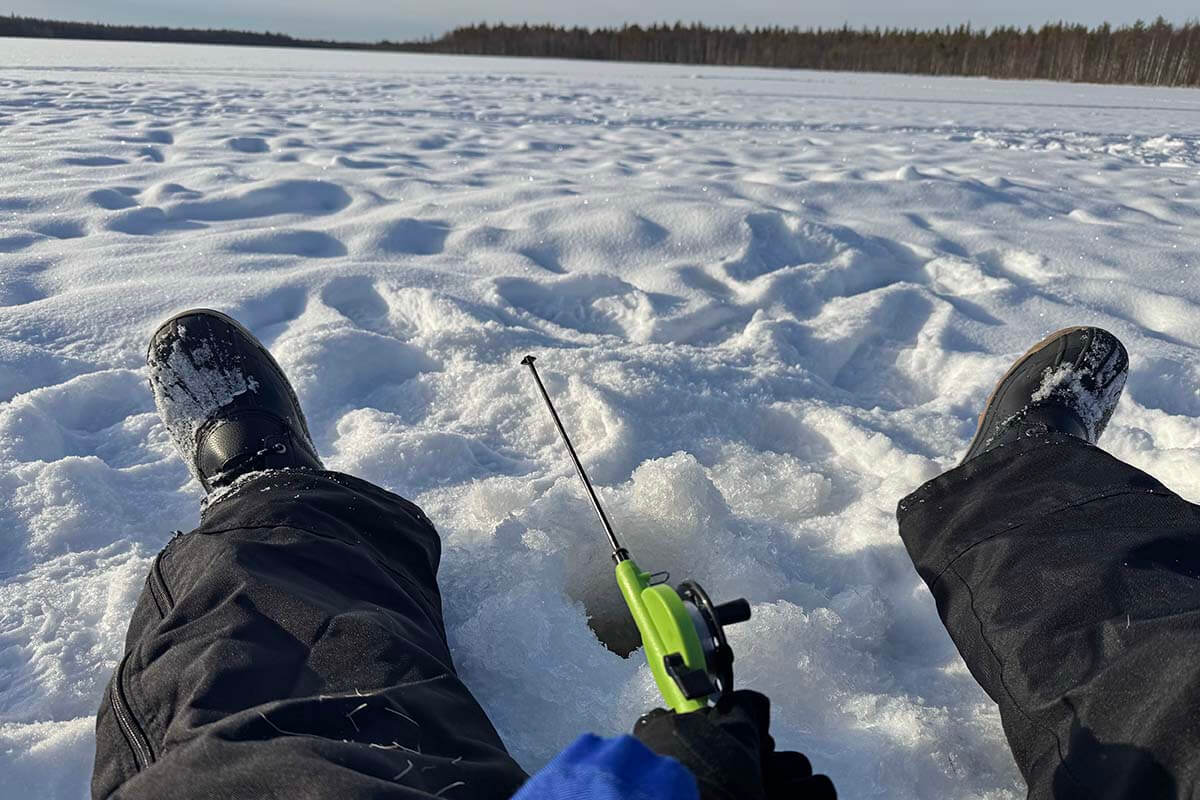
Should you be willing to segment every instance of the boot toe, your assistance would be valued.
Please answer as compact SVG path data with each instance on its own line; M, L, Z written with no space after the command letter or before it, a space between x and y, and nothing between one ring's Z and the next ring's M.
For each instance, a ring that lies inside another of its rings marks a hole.
M964 458L964 462L1020 436L1020 431L1034 428L1020 423L1032 414L1038 418L1037 429L1045 429L1045 433L1066 433L1096 444L1117 404L1128 372L1128 354L1116 336L1100 328L1081 326L1058 331L1040 342L1019 359L1001 380L986 403L975 435Z
M147 355L151 385L157 407L178 451L207 492L249 470L291 466L321 468L305 419L292 386L274 358L250 332L226 314L206 309L195 309L178 314L161 325L151 338Z

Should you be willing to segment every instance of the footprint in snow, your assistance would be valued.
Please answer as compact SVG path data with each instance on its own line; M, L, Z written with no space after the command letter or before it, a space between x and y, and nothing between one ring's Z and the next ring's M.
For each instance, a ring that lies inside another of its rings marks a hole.
M270 146L265 140L259 137L234 137L226 140L226 145L231 149L239 152L252 154L257 153L265 153L270 151Z

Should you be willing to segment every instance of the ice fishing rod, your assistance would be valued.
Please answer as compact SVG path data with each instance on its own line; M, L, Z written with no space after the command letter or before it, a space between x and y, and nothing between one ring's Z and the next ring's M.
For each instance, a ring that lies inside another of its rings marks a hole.
M625 547L621 546L536 368L534 355L526 355L520 363L528 367L608 538L618 586L639 632L647 661L665 703L678 714L706 708L710 702L733 691L733 655L724 632L724 626L747 621L751 614L750 604L742 597L716 606L696 581L682 581L676 589L654 579L659 573L642 572Z

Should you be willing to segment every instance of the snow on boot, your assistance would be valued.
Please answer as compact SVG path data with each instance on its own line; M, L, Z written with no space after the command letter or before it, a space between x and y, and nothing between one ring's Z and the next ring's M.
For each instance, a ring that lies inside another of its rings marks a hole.
M1114 334L1095 327L1073 327L1058 331L1037 344L1018 360L997 385L981 414L978 428L962 463L993 449L1016 441L1023 437L1036 437L1051 433L1066 433L1095 445L1109 420L1121 395L1128 372L1128 354Z
M177 449L206 492L227 485L243 474L266 469L299 468L323 469L292 386L273 357L249 331L227 315L207 309L192 309L170 318L152 335L147 356L156 407Z

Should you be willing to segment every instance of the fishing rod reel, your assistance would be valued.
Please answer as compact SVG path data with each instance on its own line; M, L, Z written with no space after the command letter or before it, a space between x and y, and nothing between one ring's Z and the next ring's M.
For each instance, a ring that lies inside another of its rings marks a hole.
M536 369L534 356L528 354L520 363L528 366L608 538L618 586L640 634L646 658L659 690L667 705L678 714L703 709L733 691L733 654L723 627L748 620L752 614L749 603L743 598L715 605L697 581L686 580L674 588L666 583L665 573L648 573L641 570L618 540Z
M734 654L726 639L723 627L750 620L751 608L746 598L740 598L717 605L713 603L697 581L688 580L680 583L676 589L696 629L704 656L710 684L721 697L733 691L733 668Z

